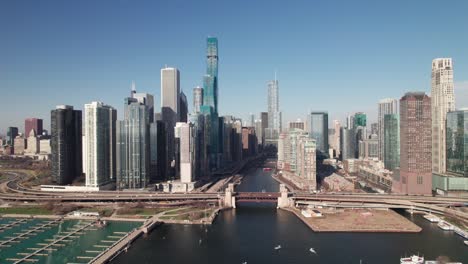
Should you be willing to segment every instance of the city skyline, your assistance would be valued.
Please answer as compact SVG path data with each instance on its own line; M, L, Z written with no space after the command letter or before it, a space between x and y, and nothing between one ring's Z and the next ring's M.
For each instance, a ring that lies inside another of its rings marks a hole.
M203 84L202 76L206 67L199 58L205 49L202 40L213 34L221 40L219 48L224 57L219 62L220 115L231 114L245 118L251 112L256 114L266 110L265 85L277 69L281 87L280 94L284 123L299 118L305 119L308 111L327 109L330 122L335 119L343 121L347 114L360 111L367 113L371 122L376 120L375 106L380 99L388 97L399 98L407 91L430 91L430 60L440 57L452 57L457 73L454 77L457 109L468 99L468 66L466 50L460 48L468 43L458 27L466 19L460 12L466 4L462 2L450 6L451 15L446 22L455 26L444 30L446 38L453 40L449 45L431 35L433 26L428 21L436 14L446 10L433 2L425 2L424 6L413 3L405 3L405 10L398 10L399 4L388 6L371 5L361 9L345 4L337 7L322 3L323 13L311 19L304 11L315 12L316 8L304 3L287 6L287 10L297 14L297 19L269 24L254 16L257 12L250 13L230 4L218 5L220 16L217 25L208 23L210 18L196 17L202 21L194 25L172 25L167 29L162 28L166 11L176 9L176 4L149 6L161 12L161 17L153 20L142 6L121 2L108 6L103 3L93 5L94 12L89 11L86 4L70 8L52 1L46 3L50 9L41 9L26 16L35 6L21 7L14 3L3 4L8 12L0 19L8 20L7 41L0 44L0 51L4 59L0 64L0 85L3 89L3 95L10 99L2 105L4 110L14 108L13 102L21 101L30 106L17 109L11 114L0 117L0 134L4 134L8 126L22 127L21 120L30 117L44 118L44 128L49 129L48 111L51 107L64 103L82 110L85 103L92 101L104 101L117 107L119 119L123 113L120 98L129 92L131 81L135 80L139 91L155 95L155 102L159 102L159 70L166 65L179 68L181 73L181 88L192 102L191 88ZM409 24L395 23L392 17L379 13L383 7L400 14L401 20L410 19L416 9L421 20L412 19ZM117 21L129 9L140 12L141 18L151 22L152 27L138 21ZM238 28L225 29L234 21L232 16L222 17L229 12L246 18ZM120 38L137 26L142 28L137 32L129 33L128 39L135 37L139 41L109 42ZM377 14L381 16L374 25L367 25L358 17L375 18ZM111 22L105 22L98 16L105 8L110 8L109 18ZM33 40L35 34L43 34L41 41L32 46L21 44ZM264 7L277 13L283 6L275 2ZM360 38L351 36L350 26L360 26ZM80 42L73 44L70 40L95 39L95 46ZM323 29L306 26L316 23L319 18L325 19ZM249 22L259 22L253 29L241 27ZM241 110L236 109L239 99L248 107ZM269 32L275 27L278 36L270 36L261 30ZM391 56L412 58L403 63ZM294 25L299 29L289 33L284 29ZM192 10L202 10L208 3L197 5ZM385 28L385 37L375 29L380 26ZM88 30L86 25L96 22L96 29ZM67 19L56 14L57 10L71 17ZM329 20L338 13L344 13L335 21ZM295 45L294 51L287 48L291 40ZM344 38L351 44L335 44ZM409 35L415 28L419 28L417 36ZM404 42L386 41L407 37ZM90 21L82 21L82 15L90 16ZM262 6L256 3L252 8L256 11ZM314 36L322 37L319 42L313 42ZM105 36L99 35L107 29L111 29ZM173 31L179 31L182 36L174 36ZM350 98L360 101L357 107ZM50 25L61 20L63 25ZM69 29L74 29L75 35L70 35ZM17 18L25 18L21 25ZM247 91L250 96L239 96ZM157 32L155 36L145 32ZM327 63L311 63L320 60ZM344 27L345 20L351 23ZM248 45L243 42L249 37Z

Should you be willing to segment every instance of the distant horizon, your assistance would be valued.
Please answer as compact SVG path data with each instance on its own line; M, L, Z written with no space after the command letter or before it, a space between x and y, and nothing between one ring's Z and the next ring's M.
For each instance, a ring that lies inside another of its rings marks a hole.
M455 99L457 108L468 107L468 36L465 34L468 18L464 13L468 6L466 1L456 1L441 6L438 1L410 2L401 0L390 3L332 1L325 3L300 3L286 4L282 1L221 3L213 0L189 3L175 1L168 3L113 1L85 1L70 3L51 0L38 3L4 2L0 4L0 26L4 41L0 42L0 87L4 100L0 109L0 135L5 135L7 127L14 126L24 133L24 119L32 117L44 119L44 129L50 130L50 111L58 105L71 105L76 109L83 110L85 104L98 100L117 109L118 119L122 119L123 99L129 95L132 81L136 81L136 91L153 94L155 98L155 113L160 111L160 69L166 65L180 69L182 88L192 109L192 88L202 85L202 78L206 71L206 37L217 36L219 43L219 101L220 115L233 115L247 121L250 113L254 113L257 120L260 112L267 112L267 82L274 79L277 71L280 106L283 116L283 126L299 118L305 122L309 111L328 111L330 127L334 119L344 123L346 116L360 111L368 115L368 124L376 122L378 101L384 98L400 99L407 91L422 91L430 95L431 62L434 58L451 57L454 62ZM443 13L443 23L436 21ZM205 15L207 9L215 11ZM173 13L179 14L174 21Z

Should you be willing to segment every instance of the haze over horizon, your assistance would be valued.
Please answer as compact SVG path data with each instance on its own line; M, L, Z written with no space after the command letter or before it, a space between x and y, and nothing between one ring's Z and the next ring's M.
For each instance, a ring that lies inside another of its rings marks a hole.
M405 92L417 90L430 93L431 59L450 56L454 61L455 94L457 107L468 107L468 35L466 31L468 1L454 1L449 5L442 5L440 1L393 1L389 3L377 3L373 1L331 1L316 3L300 1L293 4L282 1L249 1L221 2L212 0L192 2L172 1L166 3L118 1L43 2L3 1L0 5L0 27L2 34L0 45L0 88L3 100L0 110L0 134L4 134L7 126L18 126L22 132L26 117L41 117L47 130L50 125L50 111L60 104L71 104L78 110L91 101L101 101L116 108L122 119L123 99L129 95L131 82L135 80L137 91L155 95L155 110L160 106L160 69L166 65L179 68L181 76L181 87L187 96L191 110L192 88L202 83L206 62L205 53L206 37L210 35L219 38L219 108L222 115L230 114L246 119L249 113L258 113L267 109L267 81L273 79L275 70L279 73L280 104L284 123L305 117L310 110L324 110L329 112L329 120L337 119L343 121L346 115L359 111L367 113L371 122L376 120L378 100L389 97L400 98Z

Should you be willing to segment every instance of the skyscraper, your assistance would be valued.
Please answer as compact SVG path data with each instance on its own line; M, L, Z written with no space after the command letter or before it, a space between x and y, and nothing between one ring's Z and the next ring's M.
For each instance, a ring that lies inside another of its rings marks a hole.
M161 104L162 120L166 125L167 138L168 168L174 159L175 150L174 143L174 129L175 125L180 119L180 75L178 69L174 68L166 68L161 69Z
M154 96L150 94L146 93L136 93L136 91L134 91L133 94L133 98L137 99L138 102L145 105L147 108L147 109L149 116L149 121L150 123L154 122Z
M203 88L198 86L193 89L193 112L196 113L200 113L200 108L202 104L203 106Z
M340 159L342 160L355 158L356 146L355 140L356 140L353 129L349 129L347 128L341 127L340 144Z
M316 142L316 148L317 152L319 152L323 155L328 156L329 143L328 140L328 112L311 112L309 116L309 131L310 135Z
M192 123L187 123L177 122L175 129L175 137L177 142L178 148L177 152L179 157L178 158L180 169L179 167L180 175L180 181L183 183L190 183L194 181L195 175L195 157L196 153L195 148L196 134Z
M52 177L55 182L61 185L70 184L77 177L81 176L82 172L82 112L78 110L74 110L72 106L60 105L55 108L57 109L51 111L51 141L50 141L52 156Z
M268 129L266 134L266 138L271 141L269 143L275 144L275 141L277 141L279 134L282 130L282 122L281 113L279 110L279 89L278 82L275 75L275 80L270 81L267 83L268 89Z
M357 112L359 113L355 113L354 118L354 127L366 127L367 125L367 121L366 114L362 112Z
M29 136L31 130L34 129L37 136L38 136L42 135L43 129L43 121L42 119L34 118L28 118L26 119L25 120L25 128L24 133L25 136Z
M265 145L265 138L266 130L268 127L268 112L261 112L260 115L262 126L262 134L261 132L262 139L261 144L264 145Z
M117 122L116 136L117 142L117 189L132 188L142 188L146 187L150 179L150 151L149 128L149 118L147 106L139 102L134 98L126 98L124 107L125 115L125 120Z
M180 108L179 106L180 113L179 115L180 117L178 121L181 122L187 122L188 116L188 105L187 98L184 92L182 91L180 94L179 99L180 97L180 103L179 101Z
M384 160L384 156L385 150L384 151L385 134L384 119L385 115L390 114L394 114L398 115L398 99L386 98L381 100L380 100L378 104L378 134L379 146L378 144L379 150L379 160L383 161Z
M431 96L432 98L432 171L435 173L445 173L446 169L446 133L445 129L446 121L446 116L449 111L454 111L455 109L454 87L453 82L453 66L451 58L437 58L432 61L432 76L431 74L432 82Z
M83 160L86 178L86 186L91 187L99 187L115 179L116 169L116 123L117 113L115 109L100 102L93 102L89 104L85 104L85 123L83 148L84 150Z
M446 156L447 158L446 173L442 175L440 174L433 174L433 190L438 192L443 191L444 193L452 191L468 191L468 111L468 107L457 111L447 113L446 138L446 149L447 151Z
M214 113L218 114L218 42L217 38L213 37L207 37L207 72L204 78L203 95L204 105L212 106Z
M334 135L333 140L334 138L334 144L336 152L336 156L339 157L340 155L341 150L340 145L341 125L339 121L338 120L334 120Z
M431 98L423 92L408 92L400 100L400 183L394 184L396 191L408 194L431 194L432 185L431 160L432 160L431 153Z
M8 127L7 130L7 136L6 141L7 139L7 144L13 149L14 144L14 140L18 134L18 128L16 127Z
M396 169L396 168L400 166L400 132L399 115L395 114L385 114L384 117L384 160L383 158L385 168L392 171Z

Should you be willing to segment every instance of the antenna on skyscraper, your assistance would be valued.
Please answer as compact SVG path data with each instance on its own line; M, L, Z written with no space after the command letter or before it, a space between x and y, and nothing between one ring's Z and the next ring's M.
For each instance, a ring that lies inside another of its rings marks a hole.
M276 84L277 80L277 70L275 68L275 80L274 78Z

